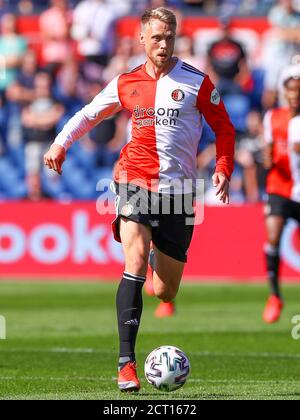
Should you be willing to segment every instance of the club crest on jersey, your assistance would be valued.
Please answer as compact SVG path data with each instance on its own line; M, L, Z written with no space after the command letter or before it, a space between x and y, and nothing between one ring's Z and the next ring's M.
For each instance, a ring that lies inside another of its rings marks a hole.
M171 96L174 101L179 102L183 100L185 96L184 92L180 89L177 89L172 92Z
M122 216L128 217L132 215L134 211L134 208L132 204L128 203L126 203L122 208L120 213L121 213Z
M211 96L211 103L215 105L219 105L221 100L220 94L219 93L217 89L216 88L212 91Z

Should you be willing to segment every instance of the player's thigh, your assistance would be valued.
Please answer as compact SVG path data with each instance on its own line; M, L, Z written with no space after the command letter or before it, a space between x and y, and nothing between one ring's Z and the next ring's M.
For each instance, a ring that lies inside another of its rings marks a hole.
M164 300L168 301L174 299L179 289L180 284L182 277L185 263L177 260L163 253L154 245L153 245L155 256L155 267L153 275L153 285L156 296Z
M285 224L286 220L285 220L284 216L276 215L271 215L266 218L266 225L268 241L271 245L276 247L279 246L282 234Z
M152 236L150 227L144 225L130 220L122 217L120 219L120 235L122 243L123 250L125 258L125 271L133 274L145 276L147 271L148 260L150 249L151 238Z

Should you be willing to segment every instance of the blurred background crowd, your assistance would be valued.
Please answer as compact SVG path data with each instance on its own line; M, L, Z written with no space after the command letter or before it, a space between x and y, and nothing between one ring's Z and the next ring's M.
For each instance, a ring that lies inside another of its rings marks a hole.
M99 179L111 177L113 166L130 135L129 116L125 111L105 121L72 147L60 177L42 168L42 156L69 118L96 95L117 74L128 71L145 61L143 50L139 44L137 18L147 6L152 7L166 6L175 9L179 24L175 55L210 75L220 92L237 131L236 167L231 186L232 202L240 204L260 202L264 196L265 173L262 163L263 135L262 121L264 113L270 108L284 102L280 94L280 76L282 69L300 54L300 0L80 0L9 0L0 0L0 200L25 199L36 201L47 198L61 200L97 198L96 184ZM210 180L215 166L215 150L214 135L206 124L199 146L198 157L199 176L206 180L206 204L216 204ZM257 31L247 24L255 16L265 21L267 30ZM199 26L191 33L186 22L189 17L199 18ZM214 25L201 25L201 19L217 18ZM235 24L238 15L243 22L242 28ZM119 23L127 17L125 31ZM135 30L127 25L135 25Z

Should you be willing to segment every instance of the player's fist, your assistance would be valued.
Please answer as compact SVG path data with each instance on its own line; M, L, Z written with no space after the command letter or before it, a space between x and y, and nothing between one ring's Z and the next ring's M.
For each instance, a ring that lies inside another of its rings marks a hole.
M48 152L44 155L44 162L45 166L49 167L49 169L52 169L57 172L61 175L62 173L62 166L64 162L66 157L66 153L65 148L61 146L56 144L53 144L50 148Z
M225 174L221 172L217 172L212 176L213 181L213 185L217 188L216 192L216 196L218 196L220 200L221 201L225 204L229 204L230 200L229 195L229 181Z

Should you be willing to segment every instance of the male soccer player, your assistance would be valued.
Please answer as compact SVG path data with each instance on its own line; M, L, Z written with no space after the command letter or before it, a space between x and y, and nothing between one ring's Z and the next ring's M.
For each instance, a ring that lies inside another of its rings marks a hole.
M120 345L118 385L121 391L138 391L141 386L136 372L135 345L142 312L142 289L146 276L151 240L153 245L155 259L154 264L153 285L156 296L165 302L173 301L178 291L193 231L193 225L188 221L190 212L183 210L180 215L175 211L176 203L193 194L179 187L186 179L197 180L196 161L197 147L202 132L202 114L215 131L217 140L217 164L213 180L217 194L222 202L229 203L229 182L233 169L234 145L235 132L219 95L208 76L173 56L176 31L176 16L169 10L164 8L148 9L142 17L142 22L140 39L147 56L147 62L130 72L117 77L88 105L71 119L57 137L45 157L45 164L60 173L66 150L89 130L104 119L124 108L132 113L132 139L122 150L114 178L114 186L117 196L117 218L113 225L115 237L122 242L125 259L125 269L116 297ZM171 209L167 215L164 211L151 209L158 205L160 209L167 203ZM175 180L178 187L170 189L170 182Z
M269 196L266 208L266 225L268 238L265 250L271 294L267 302L263 315L264 322L273 323L279 320L283 307L283 301L279 283L280 256L279 251L280 242L285 224L289 218L295 219L300 225L300 64L292 65L285 69L281 80L288 106L284 108L275 109L268 112L264 120L264 129L266 145L265 154L265 167L270 170L267 180L267 192Z

